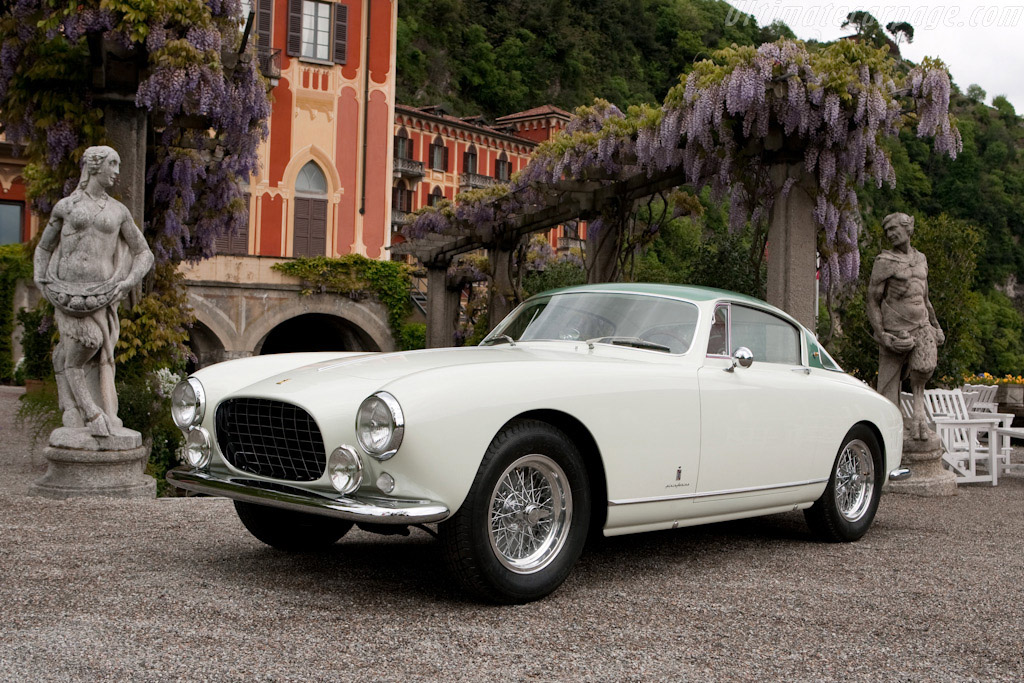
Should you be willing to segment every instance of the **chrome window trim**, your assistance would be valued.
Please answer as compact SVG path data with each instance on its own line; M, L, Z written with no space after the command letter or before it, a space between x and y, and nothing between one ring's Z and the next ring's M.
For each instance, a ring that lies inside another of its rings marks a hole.
M615 506L694 499L709 497L792 488L826 483L829 478L824 478L790 483L706 492L704 492L655 497L614 500L607 501L610 506Z

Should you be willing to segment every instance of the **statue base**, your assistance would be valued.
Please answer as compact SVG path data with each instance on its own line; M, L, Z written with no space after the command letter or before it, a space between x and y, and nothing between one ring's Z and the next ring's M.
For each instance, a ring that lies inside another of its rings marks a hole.
M86 428L58 428L51 434L49 447L43 450L48 463L45 475L30 487L30 494L49 498L62 499L77 497L156 498L156 481L145 473L150 449L143 445L141 435L133 430L119 429L109 436L96 438Z
M942 465L942 447L939 438L933 433L925 439L905 439L901 466L910 469L911 475L907 480L890 482L886 492L915 495L925 497L940 497L957 495L956 476Z

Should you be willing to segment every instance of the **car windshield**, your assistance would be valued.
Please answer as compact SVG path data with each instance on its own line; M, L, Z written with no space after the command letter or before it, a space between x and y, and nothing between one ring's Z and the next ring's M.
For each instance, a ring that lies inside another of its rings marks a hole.
M524 341L555 340L579 340L627 346L675 354L685 353L690 348L698 318L698 308L692 303L664 297L624 293L592 292L570 292L531 298L501 322L480 344L487 345Z

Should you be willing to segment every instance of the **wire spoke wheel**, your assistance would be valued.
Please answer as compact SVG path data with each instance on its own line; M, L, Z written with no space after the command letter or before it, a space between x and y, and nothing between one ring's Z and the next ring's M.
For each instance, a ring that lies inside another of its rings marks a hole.
M499 477L490 497L488 534L491 547L500 563L514 573L527 574L542 570L557 557L569 534L573 510L572 494L566 475L558 464L545 455L531 454L517 459Z
M869 508L873 497L875 474L874 460L871 451L865 442L855 439L847 443L841 451L836 467L834 492L837 509L844 519L850 522L857 522L865 515Z

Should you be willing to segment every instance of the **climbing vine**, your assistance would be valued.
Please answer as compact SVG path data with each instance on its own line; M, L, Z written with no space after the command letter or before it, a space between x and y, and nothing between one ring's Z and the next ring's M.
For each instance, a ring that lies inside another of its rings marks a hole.
M388 312L389 325L396 343L403 347L416 343L419 333L413 329L407 329L406 319L410 312L410 267L398 262L373 260L357 254L349 254L336 258L323 257L305 257L275 264L271 268L287 275L298 278L304 288L302 293L306 295L329 292L344 295L356 300L373 296L384 305Z

